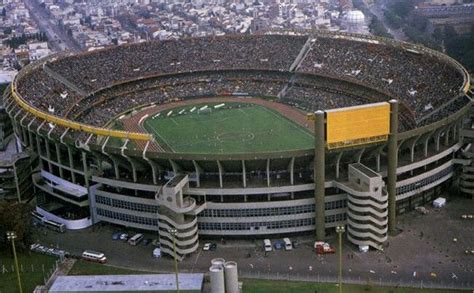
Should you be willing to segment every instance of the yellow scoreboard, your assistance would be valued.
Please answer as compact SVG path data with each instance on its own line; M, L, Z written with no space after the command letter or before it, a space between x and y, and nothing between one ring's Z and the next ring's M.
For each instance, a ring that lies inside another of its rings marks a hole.
M390 104L385 102L377 103L331 110L326 110L326 137L328 149L332 149L337 148L376 142L387 141L390 128Z

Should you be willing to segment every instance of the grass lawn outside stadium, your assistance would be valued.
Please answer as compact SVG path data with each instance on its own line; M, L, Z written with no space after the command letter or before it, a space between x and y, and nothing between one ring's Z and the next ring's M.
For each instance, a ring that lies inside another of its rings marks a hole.
M22 284L23 292L32 292L36 286L44 284L44 280L50 276L50 274L54 269L56 258L49 256L36 253L25 252L17 251L18 259L18 263L21 272L20 275ZM19 293L16 273L14 270L14 260L12 254L8 253L5 251L0 251L0 293Z
M331 283L322 283L295 281L269 280L261 279L248 279L242 278L238 280L243 282L243 293L312 293L316 292L321 293L338 293L339 291L337 284ZM352 293L452 293L471 292L470 290L438 289L424 288L382 287L372 283L368 283L364 285L350 284L343 284L343 292ZM78 260L74 265L68 275L106 275L115 274L119 275L124 274L154 274L154 272L138 271L133 269L121 268ZM205 287L211 287L208 282Z
M314 147L314 137L309 130L288 119L279 113L264 106L248 103L218 103L212 104L208 103L175 108L155 114L146 119L143 125L148 132L154 135L159 144L164 145L176 153L187 153L214 154L271 152L309 149ZM198 111L206 105L207 109Z

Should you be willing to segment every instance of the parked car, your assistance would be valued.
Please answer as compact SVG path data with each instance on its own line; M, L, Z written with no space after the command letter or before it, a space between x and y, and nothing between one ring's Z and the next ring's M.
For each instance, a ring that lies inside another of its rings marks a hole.
M160 247L160 244L158 239L153 239L152 241L152 245L156 247Z
M292 243L289 238L283 238L284 246L285 250L287 250L288 251L293 249L293 247Z
M210 250L211 251L215 251L217 248L217 244L215 243L211 243L209 251Z
M217 244L215 243L205 243L203 247L203 250L206 251L215 251L217 248Z
M155 258L160 258L161 256L161 249L159 248L155 248L153 251L152 257L153 256Z
M272 251L272 245L270 240L268 239L264 239L264 250L265 252L269 252Z
M120 238L123 233L124 232L114 232L112 235L112 240L120 240Z
M129 237L130 236L126 233L122 233L120 236L120 240L127 241Z
M299 244L297 240L293 240L292 243L293 248L297 248L299 245Z
M284 248L284 243L282 241L278 240L274 243L274 246L275 250L280 250Z
M153 240L148 238L143 240L143 244L144 246L148 246L152 241Z

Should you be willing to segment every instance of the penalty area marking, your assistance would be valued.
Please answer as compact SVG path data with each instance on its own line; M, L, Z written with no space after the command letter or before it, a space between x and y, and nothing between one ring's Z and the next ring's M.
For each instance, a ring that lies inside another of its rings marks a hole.
M240 132L236 131L238 132L228 132L222 133L216 136L217 141L221 142L244 141L250 141L254 139L256 135L252 132Z
M173 119L175 118L171 118L171 121L177 125L178 127L179 125L180 124Z
M294 128L313 138L314 136L303 129L299 124L283 115L280 113L276 113L272 110L268 109L264 106L262 106L263 109L274 116L280 118L284 117L282 118L286 119L292 123L290 125Z
M248 113L247 113L240 108L238 110L244 114L244 115L248 116Z

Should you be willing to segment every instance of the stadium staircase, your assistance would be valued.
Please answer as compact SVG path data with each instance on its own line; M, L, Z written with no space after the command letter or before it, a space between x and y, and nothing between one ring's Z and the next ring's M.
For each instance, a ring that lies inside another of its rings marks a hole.
M43 69L45 73L46 73L52 78L58 81L64 85L68 88L74 91L80 95L84 97L85 95L86 97L88 93L81 89L65 78L58 73L54 71L45 64L43 64Z
M301 64L303 62L310 51L312 47L312 46L316 39L311 36L309 36L307 40L301 49L299 53L290 67L289 71L292 72L293 72L297 71Z
M152 108L146 110L140 111L136 114L131 115L131 116L121 120L123 124L123 130L131 132L143 133L147 132L142 125L142 122L152 113L154 113ZM148 144L147 151L154 152L163 152L170 151L170 149L167 149L158 143L156 138ZM134 141L135 144L138 150L145 150L146 145L148 141ZM151 110L153 112L147 112Z
M299 68L311 50L312 46L316 39L314 37L310 36L309 36L307 40L301 49L299 53L291 65L288 71L293 73L289 81L284 87L277 95L279 99L284 98L289 89L292 87L295 81L297 76L296 73Z
M142 117L141 115L135 115L133 116L122 120L123 124L124 130L131 132L143 133L144 131L139 122ZM152 141L149 145L147 149L148 151L155 152L165 152L166 150L160 145L156 141ZM134 141L134 142L139 150L144 150L147 142L145 141Z

